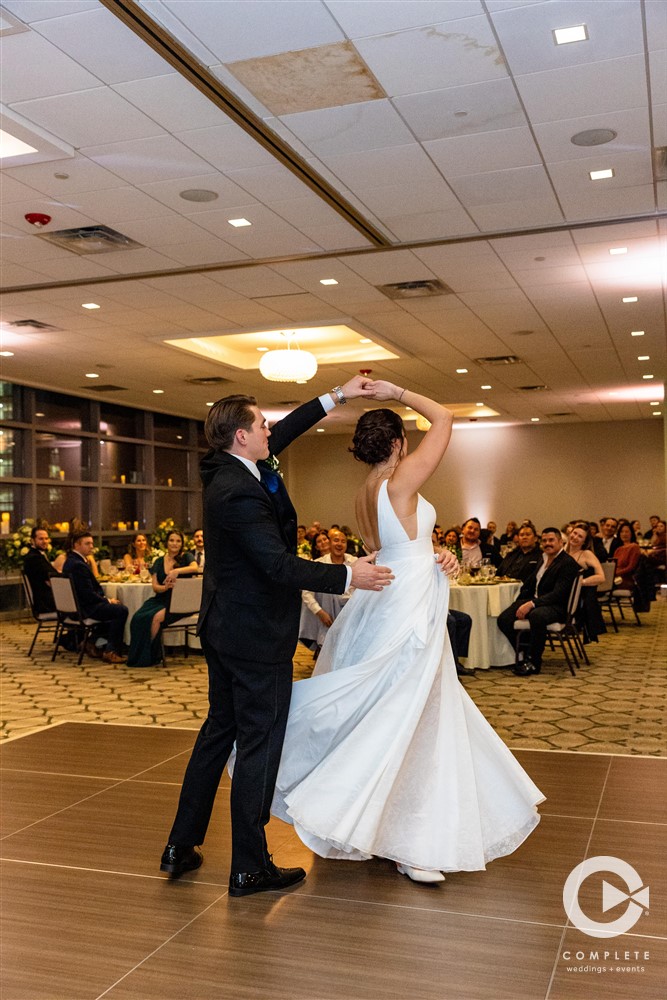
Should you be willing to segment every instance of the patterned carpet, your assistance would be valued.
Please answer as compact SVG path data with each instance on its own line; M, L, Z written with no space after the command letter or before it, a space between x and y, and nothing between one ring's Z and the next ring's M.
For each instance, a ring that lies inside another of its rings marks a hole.
M559 653L547 653L540 676L517 679L508 668L479 672L464 681L467 691L509 747L662 756L667 755L667 599L655 601L640 627L628 621L621 623L619 634L610 631L588 650L591 662L572 677ZM168 656L168 668L131 669L88 659L78 668L73 654L63 652L52 665L50 636L39 637L31 659L26 655L35 627L30 622L3 622L1 681L2 709L1 738L16 737L64 721L95 722L198 729L207 711L207 676L202 656ZM300 646L295 659L295 679L308 676L312 668L312 654Z

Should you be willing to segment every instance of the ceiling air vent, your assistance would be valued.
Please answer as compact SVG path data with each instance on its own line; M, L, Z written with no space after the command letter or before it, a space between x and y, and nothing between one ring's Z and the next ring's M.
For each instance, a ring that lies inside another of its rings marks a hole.
M7 325L15 329L46 331L52 331L57 332L63 330L61 328L32 319L27 319L23 320L11 321Z
M533 392L547 390L548 386L544 384L538 384L534 385L519 386L518 389L525 392Z
M522 359L520 357L513 355L504 355L502 356L494 356L475 358L474 361L479 364L488 365L512 365L522 363Z
M101 385L95 384L97 385L91 385L81 386L80 388L87 391L100 392L110 392L127 391L127 388L112 384L105 384Z
M391 299L406 299L437 296L454 294L453 290L443 282L437 279L400 282L376 286L378 290Z
M205 376L203 377L186 377L185 380L188 384L206 386L226 384L232 380L219 376Z
M89 226L39 234L38 238L79 255L85 255L142 248L143 245L120 233L104 225Z
M561 412L548 413L544 415L551 418L558 418L574 416L575 414L570 411L563 411Z
M653 161L655 180L658 181L667 181L667 147L663 146L664 147L657 147L653 149Z

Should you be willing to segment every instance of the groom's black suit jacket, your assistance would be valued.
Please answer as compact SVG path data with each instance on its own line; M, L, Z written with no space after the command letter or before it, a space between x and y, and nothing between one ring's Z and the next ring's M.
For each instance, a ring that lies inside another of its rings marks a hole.
M224 451L211 451L202 459L201 468L204 490L204 533L207 555L204 570L203 594L198 631L220 652L256 662L291 661L297 642L302 589L343 594L348 576L345 567L306 561L296 556L296 513L280 476L258 462L262 478L261 484L238 458ZM297 437L320 420L326 414L319 400L315 399L300 407L273 427L269 441L271 455L277 455Z

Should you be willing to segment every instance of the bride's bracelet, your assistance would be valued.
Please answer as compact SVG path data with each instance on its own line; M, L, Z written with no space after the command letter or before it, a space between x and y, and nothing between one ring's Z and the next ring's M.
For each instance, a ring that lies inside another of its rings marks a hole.
M399 402L401 401L404 394L406 390L406 388L403 388L397 400Z

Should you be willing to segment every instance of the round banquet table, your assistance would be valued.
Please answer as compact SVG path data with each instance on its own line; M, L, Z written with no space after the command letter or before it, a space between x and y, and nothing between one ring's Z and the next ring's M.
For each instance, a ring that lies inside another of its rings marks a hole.
M108 582L101 585L106 597L116 599L128 609L128 616L126 622L124 634L124 641L128 646L130 642L130 622L136 611L151 597L155 595L151 583L133 582L118 583ZM164 636L165 646L174 646L185 645L185 632L181 629L168 630ZM190 635L188 639L189 648L197 649L201 648L198 637Z
M497 626L497 616L516 599L522 586L520 582L485 584L473 584L462 586L452 582L450 593L450 608L470 614L472 621L468 658L460 657L465 666L486 669L492 666L505 666L515 664L515 651Z

